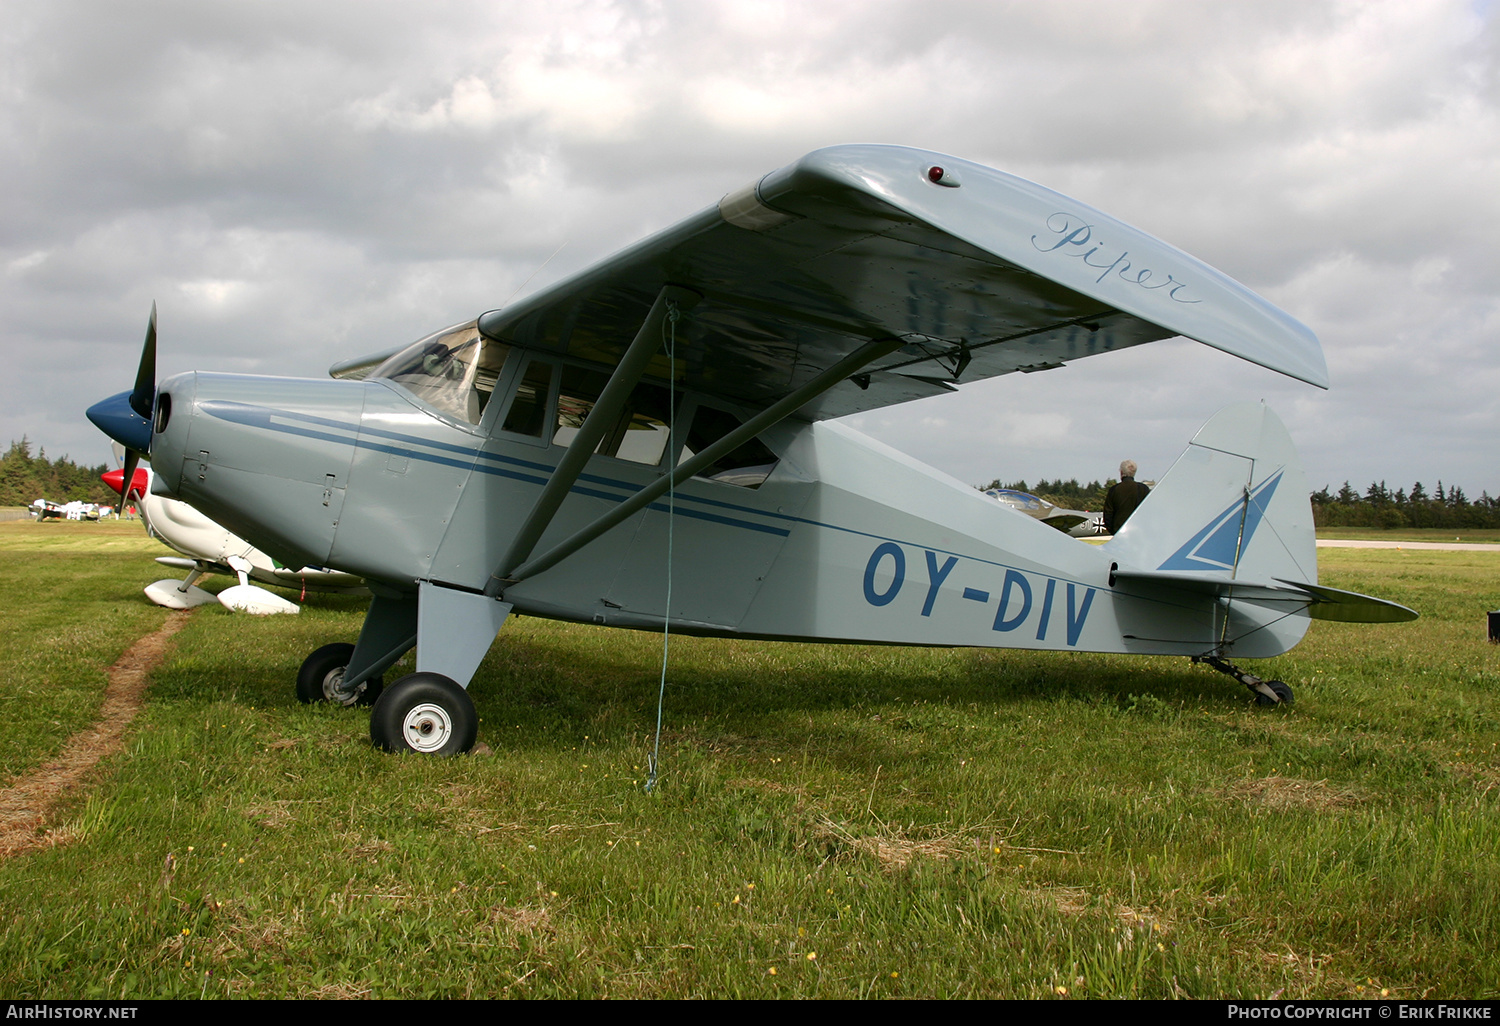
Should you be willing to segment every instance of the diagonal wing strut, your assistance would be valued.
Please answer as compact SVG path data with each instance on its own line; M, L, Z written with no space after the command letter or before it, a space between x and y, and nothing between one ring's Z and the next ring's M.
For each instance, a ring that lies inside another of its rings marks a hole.
M644 322L540 494L489 582L485 593L493 597L499 594L501 584L517 566L528 558L606 432L612 426L661 343L661 330L670 308L689 309L702 298L697 292L677 286L664 285L660 290Z
M635 493L616 507L536 558L512 568L509 555L486 585L485 594L496 598L507 587L548 569L622 522L672 488L687 480L751 438L794 413L807 403L869 364L903 346L902 339L881 339L868 342L803 385L660 478ZM557 509L555 504L534 532L538 538ZM520 558L524 559L536 542L534 537ZM581 439L581 433L570 448L570 455ZM593 451L590 447L584 450L585 456ZM571 478L561 494L572 484Z

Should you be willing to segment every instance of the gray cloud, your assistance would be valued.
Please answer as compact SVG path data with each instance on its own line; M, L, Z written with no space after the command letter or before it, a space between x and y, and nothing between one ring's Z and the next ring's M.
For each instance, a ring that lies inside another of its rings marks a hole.
M1227 401L1266 398L1287 420L1314 481L1458 482L1472 493L1500 490L1487 444L1500 430L1500 246L1499 29L1488 5L1400 3L558 3L543 5L360 3L10 3L0 38L0 139L8 179L0 199L0 333L12 372L0 385L0 427L84 460L105 460L106 445L81 418L83 406L129 384L150 300L161 304L163 373L190 367L320 375L332 361L411 339L579 268L817 146L850 141L898 142L954 153L1026 176L1117 215L1222 268L1308 323L1323 340L1335 388L1326 395L1192 343L1173 342L965 388L960 395L867 415L865 429L966 479L1105 475L1126 454L1159 475L1201 422Z

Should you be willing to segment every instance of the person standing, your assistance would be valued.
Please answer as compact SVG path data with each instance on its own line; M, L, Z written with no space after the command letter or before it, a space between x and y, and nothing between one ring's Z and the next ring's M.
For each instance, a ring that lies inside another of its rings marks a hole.
M1136 481L1137 464L1133 460L1125 459L1120 466L1120 481L1108 490L1105 500L1103 514L1103 522L1106 533L1113 535L1119 531L1150 491L1148 487Z

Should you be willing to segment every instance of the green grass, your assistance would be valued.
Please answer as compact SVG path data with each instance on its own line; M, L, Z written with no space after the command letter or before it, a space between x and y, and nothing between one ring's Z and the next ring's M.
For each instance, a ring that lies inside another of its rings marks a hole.
M196 612L155 681L130 743L56 824L71 842L0 864L0 991L17 998L227 996L844 997L1213 997L1496 996L1500 980L1492 927L1500 916L1499 651L1484 640L1484 610L1500 607L1500 580L1485 553L1324 550L1324 582L1402 601L1425 614L1413 624L1372 627L1316 623L1302 647L1258 667L1297 689L1293 709L1256 709L1241 686L1185 660L673 639L659 790L642 792L655 708L660 637L525 619L508 624L473 684L487 753L448 761L383 755L368 745L368 711L298 706L290 684L307 651L358 633L359 602L311 598L300 617L251 619L208 607ZM138 590L160 574L111 527L21 525L0 537L15 594L46 596L0 650L13 736L63 735L96 709L103 666L160 619ZM60 728L17 689L69 691L79 711ZM45 678L20 651L47 652ZM27 763L29 745L12 740L16 765Z
M0 732L0 776L10 777L55 756L69 736L96 720L105 687L105 670L132 641L161 624L165 612L145 603L139 587L166 574L151 575L152 564L147 557L168 551L145 535L140 524L26 520L0 523L0 626L0 718L13 729ZM147 575L140 585L132 583L131 572Z

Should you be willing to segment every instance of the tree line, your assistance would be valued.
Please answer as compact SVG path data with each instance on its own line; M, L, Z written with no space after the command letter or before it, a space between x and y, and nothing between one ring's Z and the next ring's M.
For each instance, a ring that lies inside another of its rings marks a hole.
M107 465L83 466L74 463L65 455L56 460L50 460L42 448L33 456L29 439L24 437L18 442L12 441L9 448L0 459L0 506L26 506L39 497L58 502L83 501L114 505L119 497L99 479L108 470Z
M1117 482L1112 478L1104 482L1092 481L1082 486L1077 479L1049 481L1045 479L1039 480L1033 487L1024 480L1008 483L1003 483L997 479L986 485L980 486L980 490L1007 489L1030 493L1063 508L1097 512L1102 510L1107 490Z
M1500 499L1483 492L1478 499L1470 499L1459 486L1445 487L1440 480L1431 493L1419 481L1408 491L1402 488L1390 490L1384 481L1372 484L1361 494L1346 482L1334 493L1327 485L1310 495L1315 526L1320 527L1356 526L1381 528L1500 529ZM1006 488L1031 493L1060 507L1093 511L1101 511L1107 490L1115 483L1114 479L1082 485L1075 479L1050 481L1043 479L1030 486L1027 481L1003 482L994 480L980 490Z
M1422 528L1467 529L1500 528L1500 499L1483 492L1479 498L1470 501L1461 487L1453 486L1445 489L1440 479L1435 489L1429 493L1419 481L1408 492L1398 487L1393 493L1383 481L1371 484L1362 495L1354 490L1347 480L1335 494L1326 485L1311 496L1315 524L1319 527L1358 526L1394 529L1407 527Z

